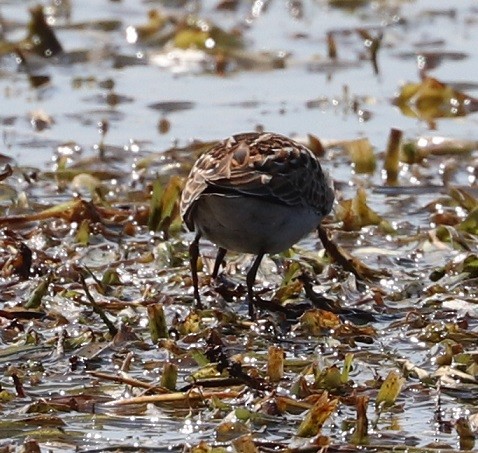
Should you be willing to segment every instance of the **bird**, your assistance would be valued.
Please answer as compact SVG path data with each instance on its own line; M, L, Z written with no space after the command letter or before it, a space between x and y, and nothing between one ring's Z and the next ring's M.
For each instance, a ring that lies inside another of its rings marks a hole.
M327 172L322 169L318 157L307 147L281 134L270 132L247 132L234 135L215 144L198 158L187 177L180 199L180 213L188 229L195 232L195 236L189 247L190 265L196 305L201 310L197 265L199 254L199 241L203 237L215 244L218 248L211 278L217 278L218 272L228 250L257 255L246 275L249 317L254 318L254 285L257 272L264 255L280 253L288 249L320 225L322 218L331 212L335 198L333 184Z

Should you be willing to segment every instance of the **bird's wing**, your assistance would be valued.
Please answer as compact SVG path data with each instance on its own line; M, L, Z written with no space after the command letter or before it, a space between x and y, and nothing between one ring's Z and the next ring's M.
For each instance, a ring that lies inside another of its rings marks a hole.
M261 134L249 133L234 136L217 144L209 151L201 156L193 167L183 192L181 203L181 212L186 220L196 200L204 193L214 193L230 196L244 195L260 197L276 203L294 206L309 206L324 215L330 212L334 197L330 181L322 169L317 159L309 149L281 135L268 133Z

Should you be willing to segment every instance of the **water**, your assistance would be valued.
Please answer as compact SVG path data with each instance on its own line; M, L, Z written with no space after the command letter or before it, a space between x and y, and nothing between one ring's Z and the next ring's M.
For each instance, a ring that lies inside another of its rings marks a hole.
M87 53L86 61L74 64L47 64L39 71L51 76L51 85L39 90L30 88L25 74L17 71L10 55L3 58L4 75L0 81L4 117L15 117L15 126L2 126L7 153L25 165L43 166L49 162L53 144L74 140L89 152L98 139L95 121L111 117L111 129L107 137L108 143L122 147L132 139L148 142L148 149L162 150L175 141L185 144L192 139L212 140L261 126L268 130L301 136L312 133L324 139L349 139L366 135L378 150L385 148L389 127L398 127L411 136L428 131L425 123L403 116L390 102L402 82L418 80L416 58L399 58L402 53L414 53L420 50L462 51L467 57L459 61L444 61L430 74L444 81L472 83L476 56L476 31L473 26L473 2L441 4L438 12L451 9L457 14L431 15L437 8L433 2L418 2L399 6L370 4L354 13L329 7L325 2L303 2L303 19L291 18L286 2L270 2L266 12L250 22L244 32L248 53L288 54L286 68L281 70L237 70L223 77L193 73L174 74L172 69L159 68L149 62L161 49L126 43L126 26L145 23L147 9L162 5L125 2L72 2L71 21L59 19L58 36L67 53L82 51ZM351 68L336 71L329 63L330 72L310 70L327 63L325 31L385 26L384 36L379 58L380 75L374 75L370 62L361 59L367 54L361 39L357 34L336 35L339 61L351 64ZM199 10L199 14L221 25L243 27L250 10L242 4L237 13L215 11L215 2L190 3L189 8ZM156 127L161 114L147 107L151 104L165 101L187 101L195 103L192 109L166 115L172 126L167 134L160 135ZM439 121L436 133L456 137L469 137L476 125L472 117L466 119ZM128 97L131 101L110 108L96 100L108 91L98 87L98 83L110 78L114 81L116 93ZM52 127L40 133L32 131L28 119L29 112L42 109L55 120ZM4 20L27 21L26 6L17 2L1 2ZM372 118L364 123L351 111L344 96L344 87L348 87L348 100L357 97L367 99L360 105L371 112ZM117 69L113 64L118 55L133 57L138 53L143 54L145 64ZM107 32L99 30L93 24L101 19L118 20L121 24L118 30ZM324 109L306 108L307 101L326 98L330 104ZM73 79L90 77L94 80L78 89L73 86ZM22 36L22 31L7 29L7 38ZM24 148L35 142L35 152ZM405 25L396 25L398 16L405 21ZM477 95L476 88L468 94Z

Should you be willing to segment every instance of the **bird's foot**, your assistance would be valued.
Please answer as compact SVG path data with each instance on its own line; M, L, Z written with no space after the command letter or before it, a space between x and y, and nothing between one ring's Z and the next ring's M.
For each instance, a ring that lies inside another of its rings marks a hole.
M306 310L310 308L310 304L297 303L291 303L286 305L282 305L281 303L274 299L269 300L265 300L261 298L255 298L254 303L255 307L259 309L274 313L278 313L285 317L286 319L291 320L297 320Z
M223 274L219 274L213 281L211 287L227 302L233 302L235 298L241 297L244 293L242 285L240 285L229 279Z

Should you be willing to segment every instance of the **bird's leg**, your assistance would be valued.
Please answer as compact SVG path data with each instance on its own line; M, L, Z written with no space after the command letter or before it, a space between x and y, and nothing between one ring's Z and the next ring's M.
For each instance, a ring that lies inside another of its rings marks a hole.
M190 245L189 250L191 271L194 291L194 296L196 303L197 308L202 309L202 304L200 299L199 290L199 286L197 268L197 263L199 255L199 242L201 235L200 233L197 233L193 241Z
M219 247L216 257L212 274L212 279L216 279L218 275L219 269L222 263L227 252L226 248Z
M248 295L249 311L249 315L251 319L254 319L254 304L253 306L255 296L254 295L253 287L255 282L257 272L264 255L264 253L259 253L248 272L246 278L247 291Z

